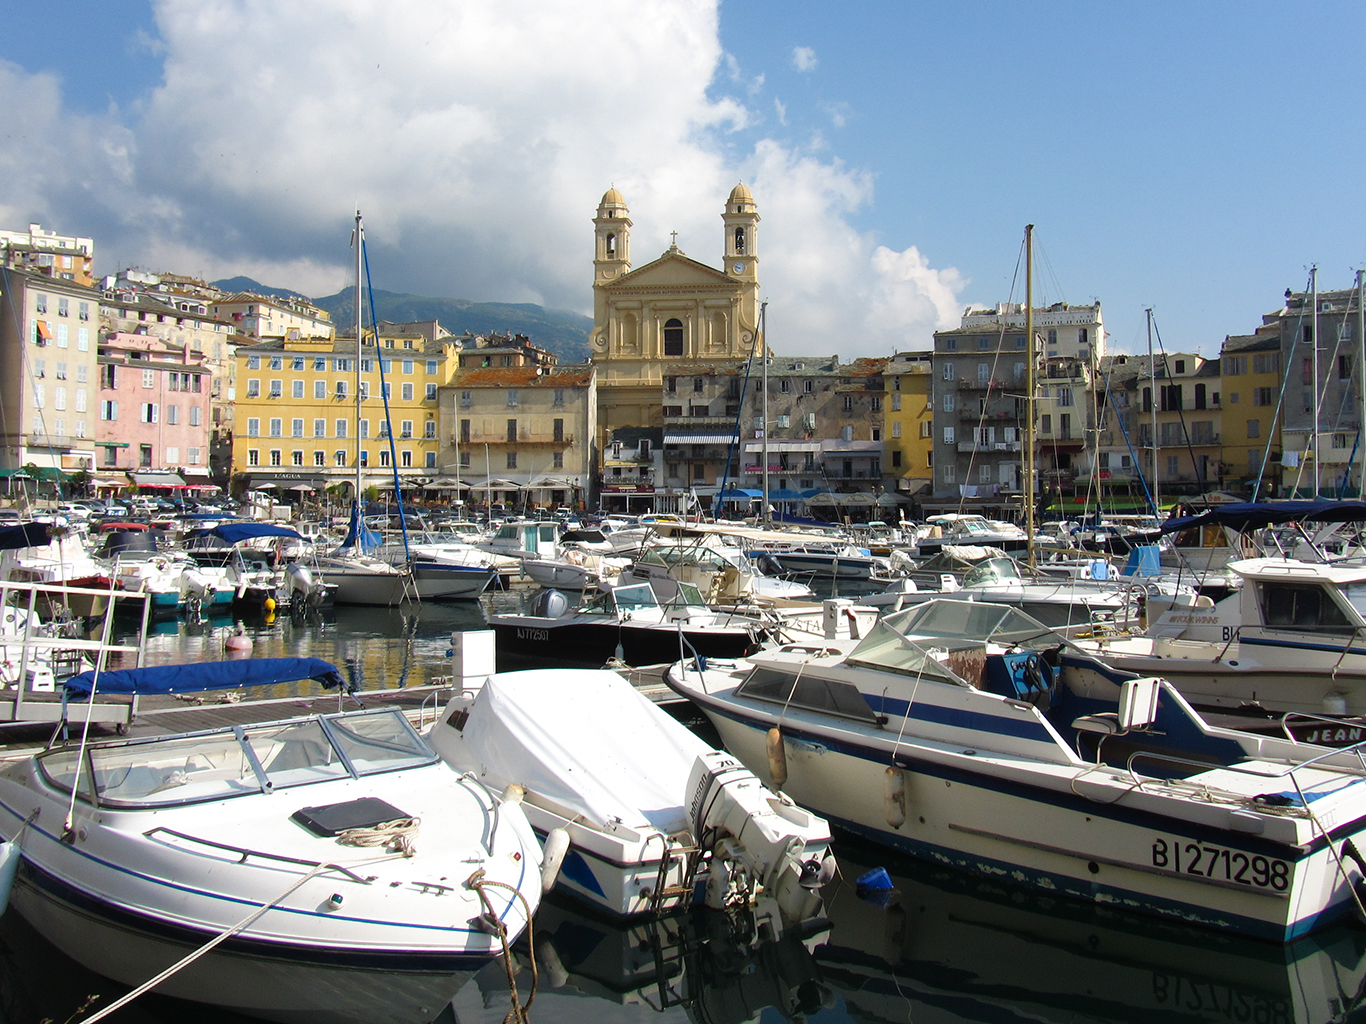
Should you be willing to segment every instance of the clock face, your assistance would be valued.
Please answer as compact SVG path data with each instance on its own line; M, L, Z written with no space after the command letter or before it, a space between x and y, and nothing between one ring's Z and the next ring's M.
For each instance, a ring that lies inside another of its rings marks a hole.
M743 263L735 263L732 268L734 272L738 274L743 273L745 268Z

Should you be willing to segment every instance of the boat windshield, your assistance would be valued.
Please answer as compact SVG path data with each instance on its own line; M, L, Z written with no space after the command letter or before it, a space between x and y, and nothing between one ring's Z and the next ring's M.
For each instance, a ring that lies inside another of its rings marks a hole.
M707 608L706 602L697 586L689 583L679 582L677 592L667 603L667 607L698 607Z
M166 737L116 742L89 747L80 798L92 803L90 785L93 780L94 800L101 806L139 808L168 806L211 800L347 777L355 777L434 763L436 756L395 708L373 712L365 711ZM78 748L64 748L39 755L37 760L44 779L55 788L70 792L79 753Z
M1039 650L1055 647L1064 641L1060 635L1014 607L994 603L947 599L936 599L884 617L880 622L900 634L927 645L945 642L964 641L980 645L984 642Z
M1366 582L1351 582L1341 588L1343 594L1361 618L1366 619Z
M989 585L995 583L1021 579L1018 569L1013 559L1002 557L989 559L964 574L962 581L963 587Z
M924 647L908 639L886 625L885 617L873 625L868 634L844 660L847 666L874 669L959 685L968 684L934 658Z

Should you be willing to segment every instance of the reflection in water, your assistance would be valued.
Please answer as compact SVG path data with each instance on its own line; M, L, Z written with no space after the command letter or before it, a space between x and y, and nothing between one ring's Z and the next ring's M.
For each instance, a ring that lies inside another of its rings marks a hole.
M1366 932L1346 925L1284 946L1136 918L1083 903L1056 899L915 863L895 860L876 848L847 845L839 850L843 875L850 880L874 864L889 868L897 891L886 908L859 899L847 881L825 892L834 925L826 943L815 952L827 983L841 996L852 1020L889 1022L938 1018L993 1021L1014 1017L1036 1021L1210 1021L1258 1024L1320 1024L1360 1017L1366 978Z

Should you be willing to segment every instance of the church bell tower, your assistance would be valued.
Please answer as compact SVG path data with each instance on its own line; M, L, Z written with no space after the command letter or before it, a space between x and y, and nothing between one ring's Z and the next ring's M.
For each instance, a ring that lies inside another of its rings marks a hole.
M603 196L594 219L596 240L595 251L595 285L602 285L615 280L631 270L630 258L629 231L632 224L626 204L621 193L612 187Z
M743 183L738 183L731 192L723 214L724 234L725 273L731 278L751 282L757 281L757 226L760 220L755 202L749 190Z

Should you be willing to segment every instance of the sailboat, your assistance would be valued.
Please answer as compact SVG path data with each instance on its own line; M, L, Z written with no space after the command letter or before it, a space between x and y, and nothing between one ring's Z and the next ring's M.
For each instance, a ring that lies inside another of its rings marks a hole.
M392 565L370 554L379 546L380 538L366 527L361 515L362 467L359 423L362 403L361 372L363 349L362 313L362 274L363 228L361 213L356 211L354 241L356 253L355 313L356 343L355 374L355 420L353 427L357 442L355 490L350 529L346 538L336 551L318 557L317 562L329 582L337 585L335 603L341 605L394 606L417 596L410 567Z

